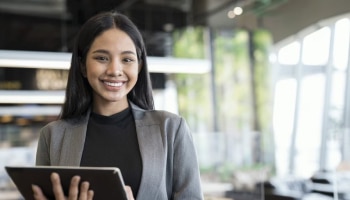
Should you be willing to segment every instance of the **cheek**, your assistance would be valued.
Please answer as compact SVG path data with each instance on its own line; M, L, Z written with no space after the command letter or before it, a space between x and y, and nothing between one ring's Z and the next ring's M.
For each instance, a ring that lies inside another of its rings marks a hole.
M139 70L137 69L135 69L131 71L130 74L133 78L133 79L137 79L135 81L137 80L139 74Z
M87 62L86 69L86 77L89 83L91 84L97 80L98 80L98 79L99 73L100 75L99 68L97 67L93 67L91 64L90 66Z
M86 65L86 70L87 76L97 76L95 75L99 73L99 67L97 67L94 63L90 62L87 62Z

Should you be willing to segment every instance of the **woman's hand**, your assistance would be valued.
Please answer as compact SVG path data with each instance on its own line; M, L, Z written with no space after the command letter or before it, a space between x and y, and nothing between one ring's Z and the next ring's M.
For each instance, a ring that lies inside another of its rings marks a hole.
M78 176L74 176L71 180L71 182L69 190L69 196L65 198L59 175L56 173L52 173L50 178L51 178L53 192L56 200L92 200L95 193L91 190L89 190L89 182L82 182L79 191L79 187L80 177ZM35 200L47 200L42 191L41 188L35 185L32 185L33 195Z

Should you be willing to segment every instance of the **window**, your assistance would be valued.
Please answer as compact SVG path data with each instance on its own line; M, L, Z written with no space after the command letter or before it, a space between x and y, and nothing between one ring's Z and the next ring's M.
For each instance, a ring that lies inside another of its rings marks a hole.
M323 65L327 63L329 57L330 37L330 30L328 27L324 27L308 35L304 38L303 45L302 63L306 65Z
M349 46L350 24L349 19L345 18L340 20L335 23L335 34L334 43L333 60L333 64L335 68L341 70L345 70L347 66L348 62Z
M273 117L273 125L274 133L276 158L277 172L278 175L284 175L288 173L289 165L289 157L292 139L293 126L295 110L297 85L295 79L287 79L276 82L275 95Z
M346 85L350 78L347 78L349 61L350 25L349 17L344 17L340 19L327 20L328 24L320 28L320 24L315 24L313 33L302 31L298 33L298 37L292 36L295 39L278 49L277 53L278 57L277 70L275 85L273 130L275 138L276 163L277 175L282 176L291 175L295 175L299 177L309 177L319 170L335 170L344 157L343 145L350 142L344 142L344 138L350 138L348 131L349 127L345 127L347 123L346 119L345 110L350 102L345 101L347 95ZM297 66L296 70L291 70L285 65L293 65ZM313 27L310 27L305 30L311 30ZM334 32L334 41L331 37Z
M280 50L278 53L278 60L280 64L293 65L297 64L299 60L300 44L299 42L293 42L289 44L280 49Z

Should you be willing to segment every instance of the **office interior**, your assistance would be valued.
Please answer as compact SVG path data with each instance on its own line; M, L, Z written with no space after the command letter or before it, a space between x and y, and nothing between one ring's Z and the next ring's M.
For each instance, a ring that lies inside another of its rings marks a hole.
M184 116L191 129L197 151L204 195L206 200L290 200L350 200L350 8L350 1L344 0L129 0L89 0L85 1L65 0L1 0L0 6L0 199L21 199L20 195L4 170L4 165L34 165L37 138L41 128L58 117L64 97L64 91L69 68L70 52L75 35L84 21L97 12L115 9L129 16L139 28L144 38L149 58L149 67L153 85L156 108L170 111Z

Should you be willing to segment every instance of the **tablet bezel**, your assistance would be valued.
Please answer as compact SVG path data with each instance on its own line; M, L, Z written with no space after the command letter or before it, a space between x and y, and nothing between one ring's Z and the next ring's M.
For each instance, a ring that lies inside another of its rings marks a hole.
M94 199L116 199L127 200L125 190L125 186L120 169L115 167L77 167L55 166L5 166L6 171L23 197L27 200L35 199L33 197L32 184L38 185L41 188L48 199L53 199L54 195L53 196L52 186L50 178L51 173L55 172L59 174L60 176L62 186L65 193L67 195L71 179L74 175L78 175L81 177L81 181L87 181L90 183L90 187L94 192Z

